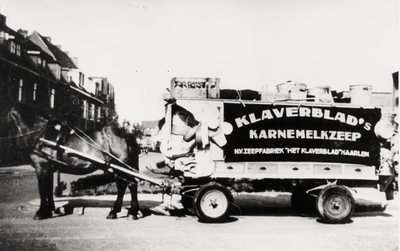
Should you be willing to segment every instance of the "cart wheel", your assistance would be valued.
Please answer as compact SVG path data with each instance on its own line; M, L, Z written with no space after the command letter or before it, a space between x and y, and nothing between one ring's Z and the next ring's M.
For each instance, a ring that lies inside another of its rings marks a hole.
M354 212L355 202L353 197L350 191L346 187L336 185L332 185L324 188L319 194L316 201L316 208L318 214L324 222L329 223L337 224L342 223L347 223L350 219Z
M230 205L233 201L233 197L229 191L225 187L218 183L214 182L210 182L210 183L203 185L195 194L193 203L193 207L199 219L204 222L210 223L214 223L223 222L229 215Z
M316 197L313 196L305 192L315 187L315 185L309 184L301 184L296 187L292 193L291 200L291 204L292 206L295 210L298 215L306 215L315 214L316 212L315 205Z

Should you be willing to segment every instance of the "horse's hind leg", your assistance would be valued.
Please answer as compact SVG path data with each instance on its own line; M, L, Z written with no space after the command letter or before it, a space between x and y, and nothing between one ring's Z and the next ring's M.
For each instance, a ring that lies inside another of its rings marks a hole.
M117 217L117 213L119 213L121 211L123 202L123 198L127 187L127 183L123 181L117 179L116 183L118 192L117 199L114 205L113 209L112 209L107 217L107 219L116 219Z
M131 207L130 207L128 216L129 218L129 215L132 215L132 219L137 220L138 218L139 209L138 194L137 184L131 184L133 185L129 185L129 187L131 194Z
M48 165L43 166L39 164L34 164L36 172L38 183L39 192L40 198L40 206L34 217L35 220L47 219L52 217L52 212L55 208L53 197L53 173Z

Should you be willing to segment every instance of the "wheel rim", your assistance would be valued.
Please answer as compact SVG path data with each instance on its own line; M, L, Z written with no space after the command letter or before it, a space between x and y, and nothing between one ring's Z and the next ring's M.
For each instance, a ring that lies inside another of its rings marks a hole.
M217 218L223 215L224 215L227 210L228 206L228 201L226 197L223 193L223 192L216 190L212 190L214 191L209 191L205 193L200 203L200 207L203 213L207 216L211 218Z
M348 215L351 210L351 207L349 199L345 196L340 194L334 194L327 198L325 203L324 206L324 210L326 214L333 218L339 219Z

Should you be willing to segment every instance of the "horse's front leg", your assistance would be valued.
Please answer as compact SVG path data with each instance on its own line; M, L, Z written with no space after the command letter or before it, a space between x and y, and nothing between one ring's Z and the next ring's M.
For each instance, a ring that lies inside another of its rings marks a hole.
M137 220L138 219L139 209L138 195L138 191L137 184L130 184L129 187L131 194L131 206L129 210L128 217L131 215L133 220Z
M37 177L40 199L40 206L34 217L34 220L40 220L50 218L52 217L52 213L55 209L54 201L53 196L53 172L50 167L52 166L47 163L41 164L34 164L35 169Z
M127 187L127 183L121 180L117 179L116 178L116 183L118 192L117 199L114 205L113 209L112 209L107 217L107 219L117 219L117 213L119 213L121 211L123 202L123 198Z

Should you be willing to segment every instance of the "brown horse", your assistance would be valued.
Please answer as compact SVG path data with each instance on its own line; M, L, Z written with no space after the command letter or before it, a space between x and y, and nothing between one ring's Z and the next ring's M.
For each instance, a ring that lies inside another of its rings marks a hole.
M65 126L60 128L50 123L46 120L22 105L9 105L0 114L0 121L2 129L2 139L5 135L10 138L16 137L23 146L28 149L28 154L37 175L40 198L40 207L33 218L36 220L44 219L52 217L55 208L53 196L53 182L54 172L58 171L65 173L80 175L87 174L99 169L107 170L107 166L92 162L75 156L71 156L56 148L41 143L40 138L46 139L76 150L94 158L102 159L109 163L120 165L121 161L138 171L138 164L139 148L135 138L123 132L120 128L114 127L105 127L88 135L67 130ZM133 219L137 219L139 208L137 193L137 183L134 179L130 178L128 183L125 179L116 178L118 192L117 199L112 210L107 217L109 219L117 219L117 213L121 211L124 195L128 185L131 193L131 206L128 213ZM118 158L117 162L106 153L110 153L114 156Z

